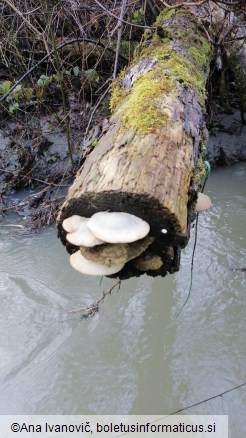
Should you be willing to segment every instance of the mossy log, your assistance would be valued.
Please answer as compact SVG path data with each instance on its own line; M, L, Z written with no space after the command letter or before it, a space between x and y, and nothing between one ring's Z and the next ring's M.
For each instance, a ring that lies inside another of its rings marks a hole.
M57 221L58 235L70 254L78 249L66 241L66 233L62 227L62 220L75 214L88 217L99 211L121 211L133 214L150 223L150 235L156 239L143 255L144 262L131 260L127 263L122 271L115 275L120 278L127 278L140 275L145 272L153 276L169 273L179 269L180 248L188 243L190 223L193 215L192 207L197 195L195 172L206 132L204 122L206 92L205 90L211 55L211 48L203 29L189 11L180 9L172 9L159 15L157 22L157 30L153 35L145 34L145 38L136 52L134 61L128 69L122 73L114 85L111 100L112 115L109 129L89 156L78 173L65 201L60 210ZM147 259L151 260L151 269L145 269ZM167 230L166 235L160 230ZM136 268L141 265L141 269Z

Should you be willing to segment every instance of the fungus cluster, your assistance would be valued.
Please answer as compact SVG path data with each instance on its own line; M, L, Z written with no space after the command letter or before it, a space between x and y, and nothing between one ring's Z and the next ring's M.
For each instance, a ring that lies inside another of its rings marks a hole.
M113 275L120 271L128 261L133 260L132 266L141 271L158 271L163 265L163 261L161 257L152 253L151 245L154 241L154 237L148 235L150 230L149 224L140 218L130 214L122 212L97 212L90 218L74 215L64 220L62 224L64 230L67 232L66 237L67 241L79 249L70 256L70 263L73 268L81 273L89 275ZM208 210L211 206L211 199L203 193L199 193L193 211L200 212ZM168 229L164 228L160 230L163 235L168 233Z
M89 275L111 275L120 271L126 262L142 254L153 241L153 237L146 237L149 232L150 228L149 224L143 220L131 214L120 212L100 212L95 214L90 218L86 218L75 215L64 220L62 226L67 233L66 237L67 241L76 246L81 248L70 256L70 263L72 267L81 273Z
M104 243L103 241L95 237L95 236L90 230L87 224L88 224L89 219L75 215L63 221L63 227L68 233L66 237L69 242L74 245L78 246L93 247L100 244Z

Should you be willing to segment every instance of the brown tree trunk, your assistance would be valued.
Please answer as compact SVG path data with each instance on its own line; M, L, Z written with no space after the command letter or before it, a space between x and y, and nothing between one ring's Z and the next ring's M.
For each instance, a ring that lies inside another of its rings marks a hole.
M163 266L146 271L150 275L162 275L179 269L180 247L186 246L189 236L189 227L192 215L192 205L195 201L197 188L194 175L202 145L206 137L204 122L206 92L205 90L211 54L211 48L203 28L189 11L180 9L167 10L158 16L157 29L154 35L145 34L145 38L138 49L134 61L125 73L120 75L113 88L111 106L114 112L112 116L109 129L86 160L79 172L60 211L57 221L58 235L70 254L78 249L66 242L66 233L62 227L62 220L75 214L88 217L99 211L124 211L135 215L147 221L150 225L150 234L156 239L147 251L147 255L161 258ZM136 266L142 265L130 260L117 276L123 278L145 273ZM167 230L166 235L160 230Z

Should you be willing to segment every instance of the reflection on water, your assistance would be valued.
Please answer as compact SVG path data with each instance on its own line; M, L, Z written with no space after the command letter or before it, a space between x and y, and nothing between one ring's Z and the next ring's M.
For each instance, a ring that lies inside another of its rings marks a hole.
M183 253L180 272L171 276L153 279L146 276L124 281L119 292L107 297L98 314L93 319L81 320L78 313L72 314L68 310L88 305L100 296L101 291L113 284L113 280L104 279L101 286L99 279L80 275L69 266L68 256L56 238L55 228L51 228L31 237L19 237L10 230L1 234L0 247L1 260L0 279L0 413L5 414L85 413L110 414L165 414L200 401L246 381L245 358L246 352L245 329L246 301L245 289L246 273L232 269L246 267L245 253L246 185L245 164L239 164L231 168L214 171L207 182L206 191L211 197L214 205L209 213L200 214L192 291L190 299L178 318L176 316L187 296L190 278L190 265L194 239L194 229L189 245ZM233 438L241 437L245 426L246 390L242 389L186 411L185 413L230 414L230 428L234 427Z

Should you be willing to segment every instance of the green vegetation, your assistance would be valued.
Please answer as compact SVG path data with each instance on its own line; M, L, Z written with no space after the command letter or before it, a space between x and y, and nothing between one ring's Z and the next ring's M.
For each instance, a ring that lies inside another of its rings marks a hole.
M143 9L141 8L139 9L135 11L134 10L132 21L135 24L140 24L142 23L143 15Z
M205 164L204 163L202 156L200 156L198 160L196 168L195 167L193 178L198 188L202 187L201 186L201 181L206 175L206 173L207 169Z
M123 89L120 78L114 86L111 101L111 108L114 112L120 103L122 103L120 110L123 114L123 122L135 129L139 132L144 133L151 131L154 127L160 127L164 125L168 119L166 111L160 109L158 104L163 94L176 94L178 90L176 85L178 81L183 87L193 87L199 92L202 103L206 97L204 77L202 73L195 69L192 63L188 60L184 58L173 50L168 49L169 42L160 45L154 51L147 48L143 57L158 58L158 66L154 70L139 77L136 81L128 96ZM121 101L125 98L125 101Z
M211 136L217 136L219 133L219 127L215 125L213 125L209 127L209 132Z
M27 103L30 105L35 98L39 100L44 97L44 93L52 83L59 86L61 78L61 73L67 77L74 76L78 76L80 72L78 67L75 65L72 69L66 70L62 72L58 72L49 76L43 74L37 79L37 83L30 87L24 87L19 83L7 97L6 100L7 105L5 106L9 114L12 115L19 109L25 109ZM4 80L0 85L0 96L6 94L10 89L13 85L13 82L9 80ZM87 81L89 84L92 80L97 81L98 79L98 75L96 71L91 69L84 72Z
M167 20L171 18L172 16L177 14L180 13L184 14L186 12L182 9L178 8L173 8L169 9L164 9L158 16L155 23L156 26L161 26L165 20Z
M194 36L192 29L170 29L165 27L162 32L157 29L150 41L151 34L149 30L145 31L142 43L137 47L132 65L134 66L139 62L145 59L158 59L158 64L151 71L138 76L130 92L126 93L122 84L122 79L130 70L132 66L126 71L122 72L120 76L114 84L112 88L112 94L110 106L112 111L116 111L119 106L119 111L123 113L123 124L133 128L142 133L151 132L153 128L158 128L164 125L168 119L168 111L160 108L160 102L163 94L169 94L174 95L178 92L177 83L181 83L183 87L192 87L199 93L201 104L204 105L206 97L206 88L204 73L209 66L211 51L211 47L204 35ZM164 10L159 16L156 21L157 26L162 24L169 19L175 14L184 15L191 14L187 11L173 8L169 10ZM193 15L192 19L194 23Z
M164 93L168 93L170 90L169 83L165 77L159 78L156 75L156 71L152 72L149 72L138 79L132 91L120 109L123 114L123 125L133 128L142 133L149 133L153 127L157 128L162 126L167 119L167 114L165 111L158 108L158 101Z
M20 102L30 102L32 98L34 93L33 89L28 87L24 87L20 84L16 86L16 87L8 96L6 100L7 104L6 106L7 110L10 115L14 114L19 108L20 106ZM0 95L3 95L8 92L13 84L11 81L7 80L0 83Z
M184 9L180 7L176 8L172 8L168 9L167 8L162 11L158 16L155 23L156 26L162 26L166 20L167 21L175 15L176 16L181 15L185 16L189 15L190 19L191 20L197 24L196 20L194 16L188 9Z
M206 150L206 146L208 138L207 128L206 130L205 126L203 130L201 144L199 150L199 155L197 165L195 169L194 170L193 178L197 187L198 191L201 187L201 182L202 178L206 177L207 171L207 167L203 159L204 153Z

